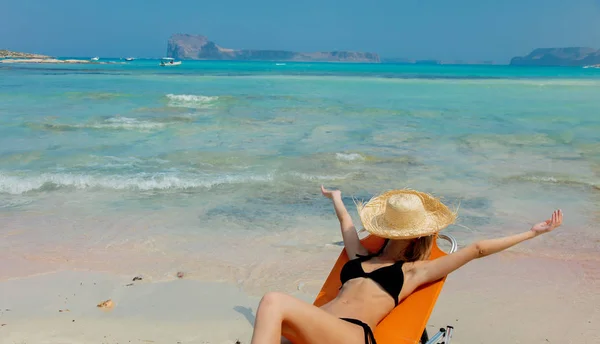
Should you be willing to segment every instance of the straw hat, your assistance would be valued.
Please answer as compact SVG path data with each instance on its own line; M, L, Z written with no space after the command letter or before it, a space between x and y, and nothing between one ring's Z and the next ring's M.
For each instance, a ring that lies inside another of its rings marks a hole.
M389 191L373 198L365 204L357 203L358 212L364 227L369 233L380 237L392 239L408 239L432 235L436 233L454 222L456 218L456 213L452 211L438 199L426 193L404 189Z

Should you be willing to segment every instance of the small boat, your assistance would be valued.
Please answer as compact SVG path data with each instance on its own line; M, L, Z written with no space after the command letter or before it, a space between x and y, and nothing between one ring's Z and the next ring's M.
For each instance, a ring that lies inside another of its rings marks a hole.
M94 61L98 61L100 58L96 56L97 57L93 57L89 60Z
M181 65L181 61L176 61L172 58L166 57L161 59L160 66L174 66Z
M136 59L132 57L128 57L124 59L126 60L124 61L132 61Z

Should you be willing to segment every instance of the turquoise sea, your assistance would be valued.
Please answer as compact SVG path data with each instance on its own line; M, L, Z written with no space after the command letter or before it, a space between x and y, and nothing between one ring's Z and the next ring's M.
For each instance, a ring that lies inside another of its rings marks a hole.
M341 189L356 222L353 199L366 199L386 189L409 187L433 193L459 209L459 223L447 229L463 244L482 238L525 230L560 206L565 212L566 222L561 231L514 249L520 253L568 258L578 255L596 255L600 248L598 225L600 218L600 70L576 68L248 62L185 62L179 67L161 68L155 59L114 64L56 65L0 64L0 257L6 266L0 278L70 268L144 274L157 280L168 278L181 269L198 278L234 281L250 289L265 290L276 273L281 287L315 282L331 267L330 259L311 271L301 268L307 260L329 259L339 252L339 234L332 207L319 193L319 184ZM281 260L297 261L299 265L282 267Z

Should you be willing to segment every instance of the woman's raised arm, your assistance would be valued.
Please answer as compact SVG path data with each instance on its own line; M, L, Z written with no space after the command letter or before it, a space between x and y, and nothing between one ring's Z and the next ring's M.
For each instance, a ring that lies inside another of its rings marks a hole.
M505 237L479 241L456 252L430 261L420 261L415 263L414 275L420 285L437 280L445 276L474 259L484 257L499 252L524 241L535 237L541 234L549 232L558 227L562 224L563 215L561 210L555 210L551 218L543 222L534 225L529 231L518 234Z
M351 217L348 212L342 200L341 194L341 190L329 190L321 186L321 191L324 196L332 200L336 214L340 223L341 231L345 248L349 258L352 259L356 258L356 254L364 255L368 254L368 252L361 243Z

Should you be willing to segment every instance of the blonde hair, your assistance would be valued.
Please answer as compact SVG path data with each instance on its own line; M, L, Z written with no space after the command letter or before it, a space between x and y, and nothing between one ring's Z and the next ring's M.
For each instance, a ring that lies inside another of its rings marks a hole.
M433 245L435 235L426 236L420 237L411 241L404 252L404 259L408 262L412 262L420 260L425 260L429 259Z

